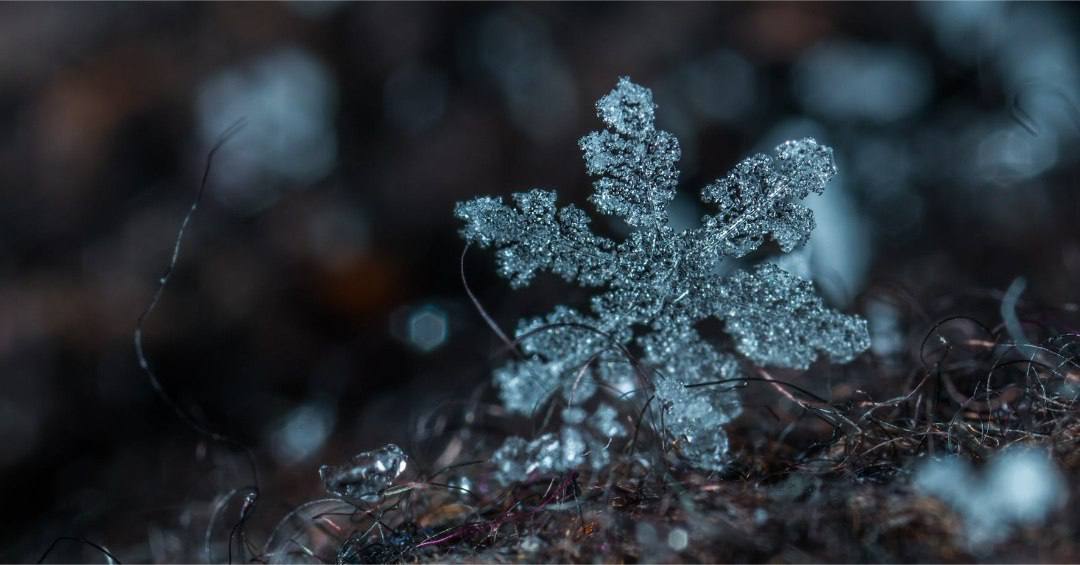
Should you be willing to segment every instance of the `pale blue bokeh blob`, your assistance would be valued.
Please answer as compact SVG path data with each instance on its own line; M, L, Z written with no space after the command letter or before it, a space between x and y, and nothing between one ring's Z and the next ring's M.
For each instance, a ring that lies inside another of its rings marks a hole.
M218 72L200 85L197 100L198 128L205 148L216 144L223 132L242 118L246 124L215 157L216 176L214 194L224 203L245 212L256 211L272 203L285 187L304 187L323 179L332 171L337 161L336 117L337 113L337 85L330 71L312 53L300 48L285 48Z
M809 113L832 121L861 121L873 123L888 123L911 117L923 108L929 100L932 90L932 75L928 64L916 53L899 47L843 41L823 43L813 48L796 63L794 71L794 86L797 99Z

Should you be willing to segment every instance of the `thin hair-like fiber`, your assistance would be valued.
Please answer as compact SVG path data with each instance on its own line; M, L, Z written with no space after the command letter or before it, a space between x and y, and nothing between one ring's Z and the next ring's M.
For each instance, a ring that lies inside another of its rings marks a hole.
M181 421L198 434L212 441L243 452L246 457L254 484L244 488L248 493L245 497L240 517L229 532L228 562L233 562L232 550L234 537L240 536L243 545L245 538L241 530L256 506L259 494L259 478L256 460L251 448L231 436L213 430L202 423L181 406L165 388L151 365L144 349L143 336L146 320L154 312L162 297L166 288L178 265L184 236L202 200L208 185L215 155L227 142L246 126L246 118L241 118L224 130L215 144L208 152L198 190L177 231L168 263L158 282L156 289L150 301L137 319L133 335L133 344L138 364L159 399L166 404Z

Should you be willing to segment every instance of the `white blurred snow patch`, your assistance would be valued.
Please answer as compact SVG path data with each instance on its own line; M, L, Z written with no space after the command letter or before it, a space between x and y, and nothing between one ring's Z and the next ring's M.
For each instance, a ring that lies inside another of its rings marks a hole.
M931 71L926 62L914 52L891 46L838 41L823 44L812 49L796 64L794 78L796 95L804 108L817 115L836 121L865 121L875 123L888 123L908 117L920 110L928 100L931 92Z
M805 204L813 211L817 225L807 244L810 250L810 263L815 282L824 294L836 305L847 306L863 287L871 258L870 231L866 221L859 214L842 173L838 175L822 195L812 195L805 200Z
M1046 452L1034 449L1014 448L998 454L983 473L977 474L965 460L955 457L931 460L925 463L917 470L914 482L918 489L945 502L964 519L968 544L972 549L987 548L1006 539L1015 527L1038 526L1054 510L1065 505L1068 494L1063 476Z
M904 346L904 335L900 326L900 313L895 305L879 299L872 299L867 302L865 315L868 322L871 339L871 348L874 354L880 357L889 357L900 353Z
M239 120L244 119L247 123L215 157L215 195L224 203L245 212L253 212L272 204L284 185L305 186L323 179L332 171L337 159L337 140L334 124L337 108L337 87L329 70L310 52L297 48L287 48L269 54L248 64L226 69L208 79L200 86L197 103L197 113L200 135L206 149L217 143L222 133Z
M920 490L950 504L958 503L967 497L971 488L968 483L969 477L973 472L970 465L966 461L954 456L924 461L915 473L914 485Z
M990 469L988 480L989 491L997 493L998 506L1005 509L1003 513L1019 523L1033 524L1042 521L1049 512L1063 503L1067 494L1063 478L1056 466L1046 455L1035 451L1022 450L1007 453L995 460Z

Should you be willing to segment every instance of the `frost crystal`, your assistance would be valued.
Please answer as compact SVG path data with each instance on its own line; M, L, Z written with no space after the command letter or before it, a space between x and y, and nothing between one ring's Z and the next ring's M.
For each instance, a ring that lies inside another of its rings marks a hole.
M396 444L389 444L379 449L357 454L348 463L338 466L322 465L319 470L320 477L329 493L349 501L376 502L381 495L407 467L407 456Z
M590 201L600 213L621 218L632 230L621 243L592 233L589 215L573 205L557 208L555 192L538 189L513 195L513 207L492 196L459 203L454 212L464 223L461 234L470 243L495 248L499 271L515 288L528 285L538 271L549 271L579 286L598 288L587 313L562 305L543 318L521 320L516 333L526 356L495 371L494 379L506 408L529 415L557 394L571 407L586 403L601 386L620 391L649 389L661 411L661 430L688 462L704 469L722 468L728 442L722 426L741 412L737 394L724 387L692 385L739 377L739 356L759 365L805 369L823 352L833 361L848 362L870 345L864 320L825 308L811 284L767 262L724 279L717 274L721 260L746 256L771 238L786 253L805 243L814 226L813 213L800 202L811 193L821 193L836 172L831 150L811 139L789 141L776 148L774 156L756 155L741 162L726 176L704 187L701 200L717 209L696 227L676 232L668 222L668 208L677 186L680 151L676 138L654 126L655 107L649 90L623 77L613 91L599 100L596 110L608 129L588 134L579 143L588 173L596 178ZM605 443L627 432L613 407L603 403L581 428L579 414L571 410L560 435L547 434L529 442L514 437L495 454L500 477L509 482L532 473L558 471L584 463L583 452L595 468L606 458ZM701 337L695 324L712 317L720 320L734 344L734 350L719 349ZM624 352L638 351L654 376L642 379Z

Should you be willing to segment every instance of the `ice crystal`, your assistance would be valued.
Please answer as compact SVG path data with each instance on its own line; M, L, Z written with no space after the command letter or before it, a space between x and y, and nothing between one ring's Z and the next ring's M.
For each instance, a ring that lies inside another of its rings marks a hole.
M458 204L454 214L465 223L461 235L471 243L495 248L499 273L515 287L527 286L539 271L548 271L580 286L598 288L587 313L561 305L545 317L522 320L516 332L525 356L495 371L494 379L506 408L528 415L558 394L572 407L585 403L603 386L621 391L647 388L662 411L661 430L689 463L708 470L722 468L728 444L722 425L740 414L739 398L728 387L688 386L739 377L739 356L759 365L805 369L821 354L846 363L870 345L864 320L824 307L812 284L766 262L723 279L718 273L721 260L743 257L772 239L784 253L804 244L815 225L812 212L800 202L811 193L821 193L836 171L831 150L810 138L785 142L770 155L756 155L741 162L726 176L706 186L700 197L717 210L695 227L676 232L668 222L668 206L676 192L680 151L676 138L655 127L655 106L650 90L623 78L612 92L598 100L597 113L607 127L579 140L587 172L596 179L590 201L600 213L620 218L631 230L621 243L592 233L589 215L573 205L557 208L555 192L538 189L512 195L512 207L495 197L482 197ZM560 434L547 434L529 442L513 437L495 455L500 478L514 481L532 473L564 470L586 462L602 467L610 439L627 434L615 408L603 403L581 428L578 412L570 411ZM712 317L720 320L735 346L731 351L703 340L695 324ZM643 379L625 352L633 350L654 373Z
M349 501L375 502L381 495L407 467L407 457L403 450L395 444L388 444L382 448L357 454L347 463L339 466L322 465L319 470L320 477L329 493Z

